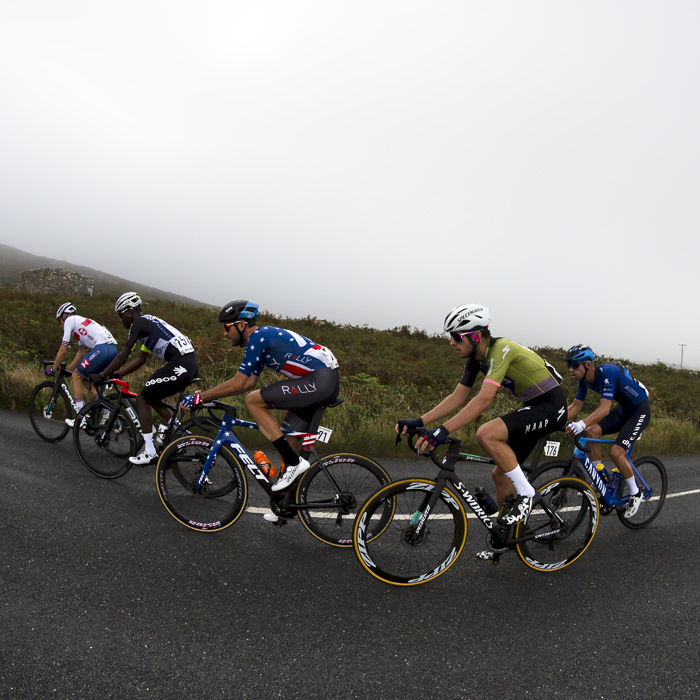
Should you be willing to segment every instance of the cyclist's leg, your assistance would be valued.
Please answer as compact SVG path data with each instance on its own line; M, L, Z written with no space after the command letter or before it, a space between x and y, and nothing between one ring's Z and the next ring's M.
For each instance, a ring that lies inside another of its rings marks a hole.
M194 352L173 358L151 375L136 399L137 410L145 447L145 458L154 458L157 452L154 444L153 425L151 410L152 406L164 420L170 420L172 416L172 411L157 403L168 397L177 394L190 384L192 380L197 374L197 364Z
M299 457L284 437L277 421L270 413L269 409L285 409L297 412L308 410L312 413L314 409L328 401L336 398L339 392L339 375L337 369L322 368L301 377L283 380L267 386L258 391L249 393L246 397L246 407L263 432L277 449L286 468L272 490L278 491L290 485L294 479L309 468L309 462Z

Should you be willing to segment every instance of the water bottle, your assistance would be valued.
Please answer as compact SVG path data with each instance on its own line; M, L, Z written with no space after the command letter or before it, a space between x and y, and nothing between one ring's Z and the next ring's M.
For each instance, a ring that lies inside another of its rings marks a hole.
M607 485L610 481L610 477L602 462L596 464L596 470L604 483Z
M614 492L620 480L621 476L619 469L616 467L612 469L612 476L610 482L610 490Z
M484 511L489 515L496 513L498 509L496 504L488 493L482 487L477 487L474 492L475 498Z
M263 472L268 478L273 478L277 474L277 470L272 464L269 459L264 452L258 450L254 454L254 459L255 461Z

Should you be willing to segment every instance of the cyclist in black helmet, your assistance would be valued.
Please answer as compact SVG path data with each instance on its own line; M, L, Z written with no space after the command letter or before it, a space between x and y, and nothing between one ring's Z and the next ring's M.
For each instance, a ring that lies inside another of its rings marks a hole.
M265 437L273 443L286 467L271 490L278 491L287 487L311 465L307 460L299 457L284 436L275 417L270 413L270 409L286 409L287 413L282 425L288 429L304 431L317 407L336 398L339 392L338 362L330 350L293 331L267 326L257 328L258 304L245 300L236 300L225 305L220 311L219 320L224 326L224 333L234 346L245 347L244 359L234 377L215 387L184 398L182 405L186 409L210 400L249 392L245 399L245 406ZM260 375L265 366L282 375L285 379L254 391ZM279 518L270 512L264 519L274 522Z
M151 406L163 420L159 429L160 434L164 434L170 422L174 417L174 413L157 402L182 390L196 377L198 369L194 348L189 338L156 316L142 314L142 299L136 292L129 292L120 296L115 305L115 310L118 314L123 326L129 329L129 335L125 344L113 361L98 377L98 381L111 375L122 377L139 369L152 353L166 363L149 377L136 399L138 415L144 442L144 451L128 459L140 467L153 461L157 455L155 442L159 437L153 429ZM126 361L130 353L140 339L141 343L139 355L122 370L118 371Z

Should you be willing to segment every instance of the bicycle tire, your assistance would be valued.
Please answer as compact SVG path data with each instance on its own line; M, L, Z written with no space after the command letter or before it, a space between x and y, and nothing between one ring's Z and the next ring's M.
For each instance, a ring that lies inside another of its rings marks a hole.
M69 426L65 423L65 419L73 417L73 410L60 389L57 394L52 406L50 405L55 383L51 381L44 381L35 386L30 396L29 403L29 415L32 426L39 437L50 443L57 443L64 439L70 430Z
M237 457L227 446L222 446L208 474L203 488L198 492L194 488L214 441L206 436L189 435L179 438L169 444L159 458L156 470L156 485L160 499L168 512L180 523L191 529L202 532L220 531L232 525L243 513L247 499L247 483L244 469Z
M617 510L618 517L624 526L631 529L640 529L652 522L659 514L664 504L667 491L668 479L665 467L659 459L651 456L646 456L633 460L634 466L643 477L651 491L646 495L637 512L632 518L624 518L624 511ZM628 491L627 485L622 479L618 493L618 498L622 498ZM638 484L645 491L642 485Z
M110 413L115 405L101 398L84 405L76 418L73 430L73 439L77 454L85 467L96 476L106 479L116 479L127 473L132 465L128 458L136 454L139 444L140 433L126 413L120 408L109 432L105 433L106 423L105 412ZM83 427L83 418L86 422Z
M364 569L374 577L386 583L399 586L419 585L433 580L449 569L461 554L467 536L467 517L461 502L449 488L445 487L424 524L421 536L417 542L411 542L409 535L416 530L414 521L427 494L434 490L436 481L416 478L391 483L381 489L370 498L358 512L353 533L353 544L355 553ZM377 534L372 533L373 523L382 523L387 502L391 503L392 517L387 526Z
M328 503L327 507L298 510L298 515L303 525L314 537L327 544L338 547L352 547L355 514L359 508L371 495L391 481L389 474L376 462L362 455L351 453L335 453L321 458L321 462L314 462L310 469L302 475L296 490L296 504L301 505L308 505ZM387 508L383 518L382 530L387 526L391 518L390 508ZM341 491L339 495L333 482L327 477L329 473Z
M585 471L576 460L555 459L543 463L534 470L527 478L536 490L555 479L563 477L568 477L577 478L587 482L587 475Z
M575 561L586 551L596 532L600 516L600 511L597 496L588 483L580 479L567 477L553 480L537 490L546 497L550 505L552 514L556 514L563 522L554 521L542 502L536 502L526 522L518 524L515 531L515 538L531 537L515 545L518 556L529 567L537 571L554 571L561 570Z

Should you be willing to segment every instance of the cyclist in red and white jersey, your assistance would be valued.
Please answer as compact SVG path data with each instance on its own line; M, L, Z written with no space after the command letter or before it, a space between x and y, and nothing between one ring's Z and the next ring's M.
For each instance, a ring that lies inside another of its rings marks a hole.
M76 408L80 410L84 406L83 391L90 386L87 381L89 374L101 371L113 360L117 353L116 341L108 329L91 319L78 315L72 302L66 302L57 309L56 317L63 327L63 336L61 346L54 361L54 368L64 361L71 339L75 338L78 342L77 353L67 369L73 372L71 379ZM54 374L54 369L47 366L45 373L48 378ZM69 418L64 421L72 427L75 419Z

